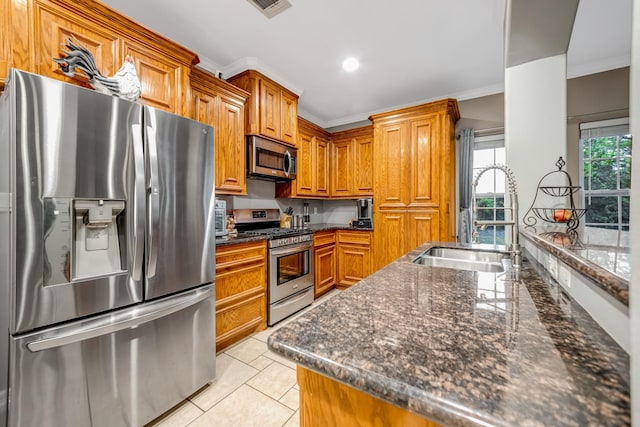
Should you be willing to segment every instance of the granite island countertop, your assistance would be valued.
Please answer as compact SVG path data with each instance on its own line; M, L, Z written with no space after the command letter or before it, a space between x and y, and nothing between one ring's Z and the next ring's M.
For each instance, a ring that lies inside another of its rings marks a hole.
M425 244L278 329L268 339L269 349L304 367L443 425L516 425L539 426L630 425L629 384L629 356L595 322L583 309L548 279L537 264L526 256L518 281L507 274L475 272L424 266L410 261L432 245Z

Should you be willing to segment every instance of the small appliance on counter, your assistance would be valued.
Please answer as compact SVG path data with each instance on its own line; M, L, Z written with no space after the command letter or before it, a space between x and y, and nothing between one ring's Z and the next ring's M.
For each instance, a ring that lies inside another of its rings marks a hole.
M364 198L362 199L357 199L357 206L358 216L356 220L352 222L352 226L356 228L373 228L373 223L372 219L373 215L373 199L369 198Z
M226 209L226 202L227 201L215 198L215 236L218 237L226 236L228 233L228 229Z

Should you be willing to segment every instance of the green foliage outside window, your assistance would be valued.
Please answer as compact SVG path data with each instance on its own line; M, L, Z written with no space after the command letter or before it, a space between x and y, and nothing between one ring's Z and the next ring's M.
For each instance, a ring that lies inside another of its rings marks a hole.
M585 218L587 225L605 228L628 230L629 218L629 190L631 183L631 135L614 136L583 139L583 186L585 198L585 207L587 211Z

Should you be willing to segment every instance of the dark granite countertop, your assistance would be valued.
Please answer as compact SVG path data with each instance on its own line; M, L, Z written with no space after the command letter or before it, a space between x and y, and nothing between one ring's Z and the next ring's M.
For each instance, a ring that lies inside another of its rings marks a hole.
M232 244L246 243L250 242L259 241L263 241L267 239L266 236L262 236L250 235L243 233L238 233L234 235L229 235L221 237L216 238L216 246L220 246Z
M251 242L253 241L266 240L266 236L259 236L246 234L241 232L234 235L230 235L216 238L216 246ZM306 228L315 232L341 230L373 231L373 228L358 228L352 227L347 224L341 224L321 223L319 224L309 224Z
M322 223L318 224L308 224L308 228L315 232L327 231L342 230L367 231L373 231L373 228L359 228L353 227L347 224Z
M410 262L431 245L425 244L278 329L268 338L268 346L274 352L307 368L444 425L552 426L630 425L629 380L629 356L595 322L581 307L555 285L537 263L526 257L518 281L507 274L485 273L424 266Z
M599 287L625 305L629 305L629 285L631 272L629 232L613 232L609 230L590 228L584 229L577 246L565 239L556 237L552 234L539 235L521 226L520 235L551 254L592 280Z

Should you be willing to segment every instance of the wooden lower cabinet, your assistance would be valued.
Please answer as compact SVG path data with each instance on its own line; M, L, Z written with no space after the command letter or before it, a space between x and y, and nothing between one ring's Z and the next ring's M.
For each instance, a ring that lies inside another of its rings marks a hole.
M335 287L336 282L337 264L336 235L335 231L327 231L325 232L319 232L314 234L314 266L315 298L317 298Z
M371 273L371 231L337 230L338 254L338 274L337 285L340 287L347 287L353 285L367 276Z
M374 246L375 250L374 270L379 269L422 244L428 241L441 241L440 224L441 213L436 209L431 210L418 210L414 211L400 210L381 210L376 213L376 225Z
M377 270L383 267L393 261L400 256L406 253L405 246L405 242L407 238L407 224L406 212L399 210L381 210L375 213L374 250L374 269Z
M297 371L297 380L299 388L300 412L300 427L358 426L362 427L375 426L430 427L439 427L440 425L405 410L396 406L320 374L298 366Z
M252 333L266 329L267 325L266 301L267 273L267 266L266 262L267 250L265 241L253 242L220 246L216 247L216 352L223 349Z

